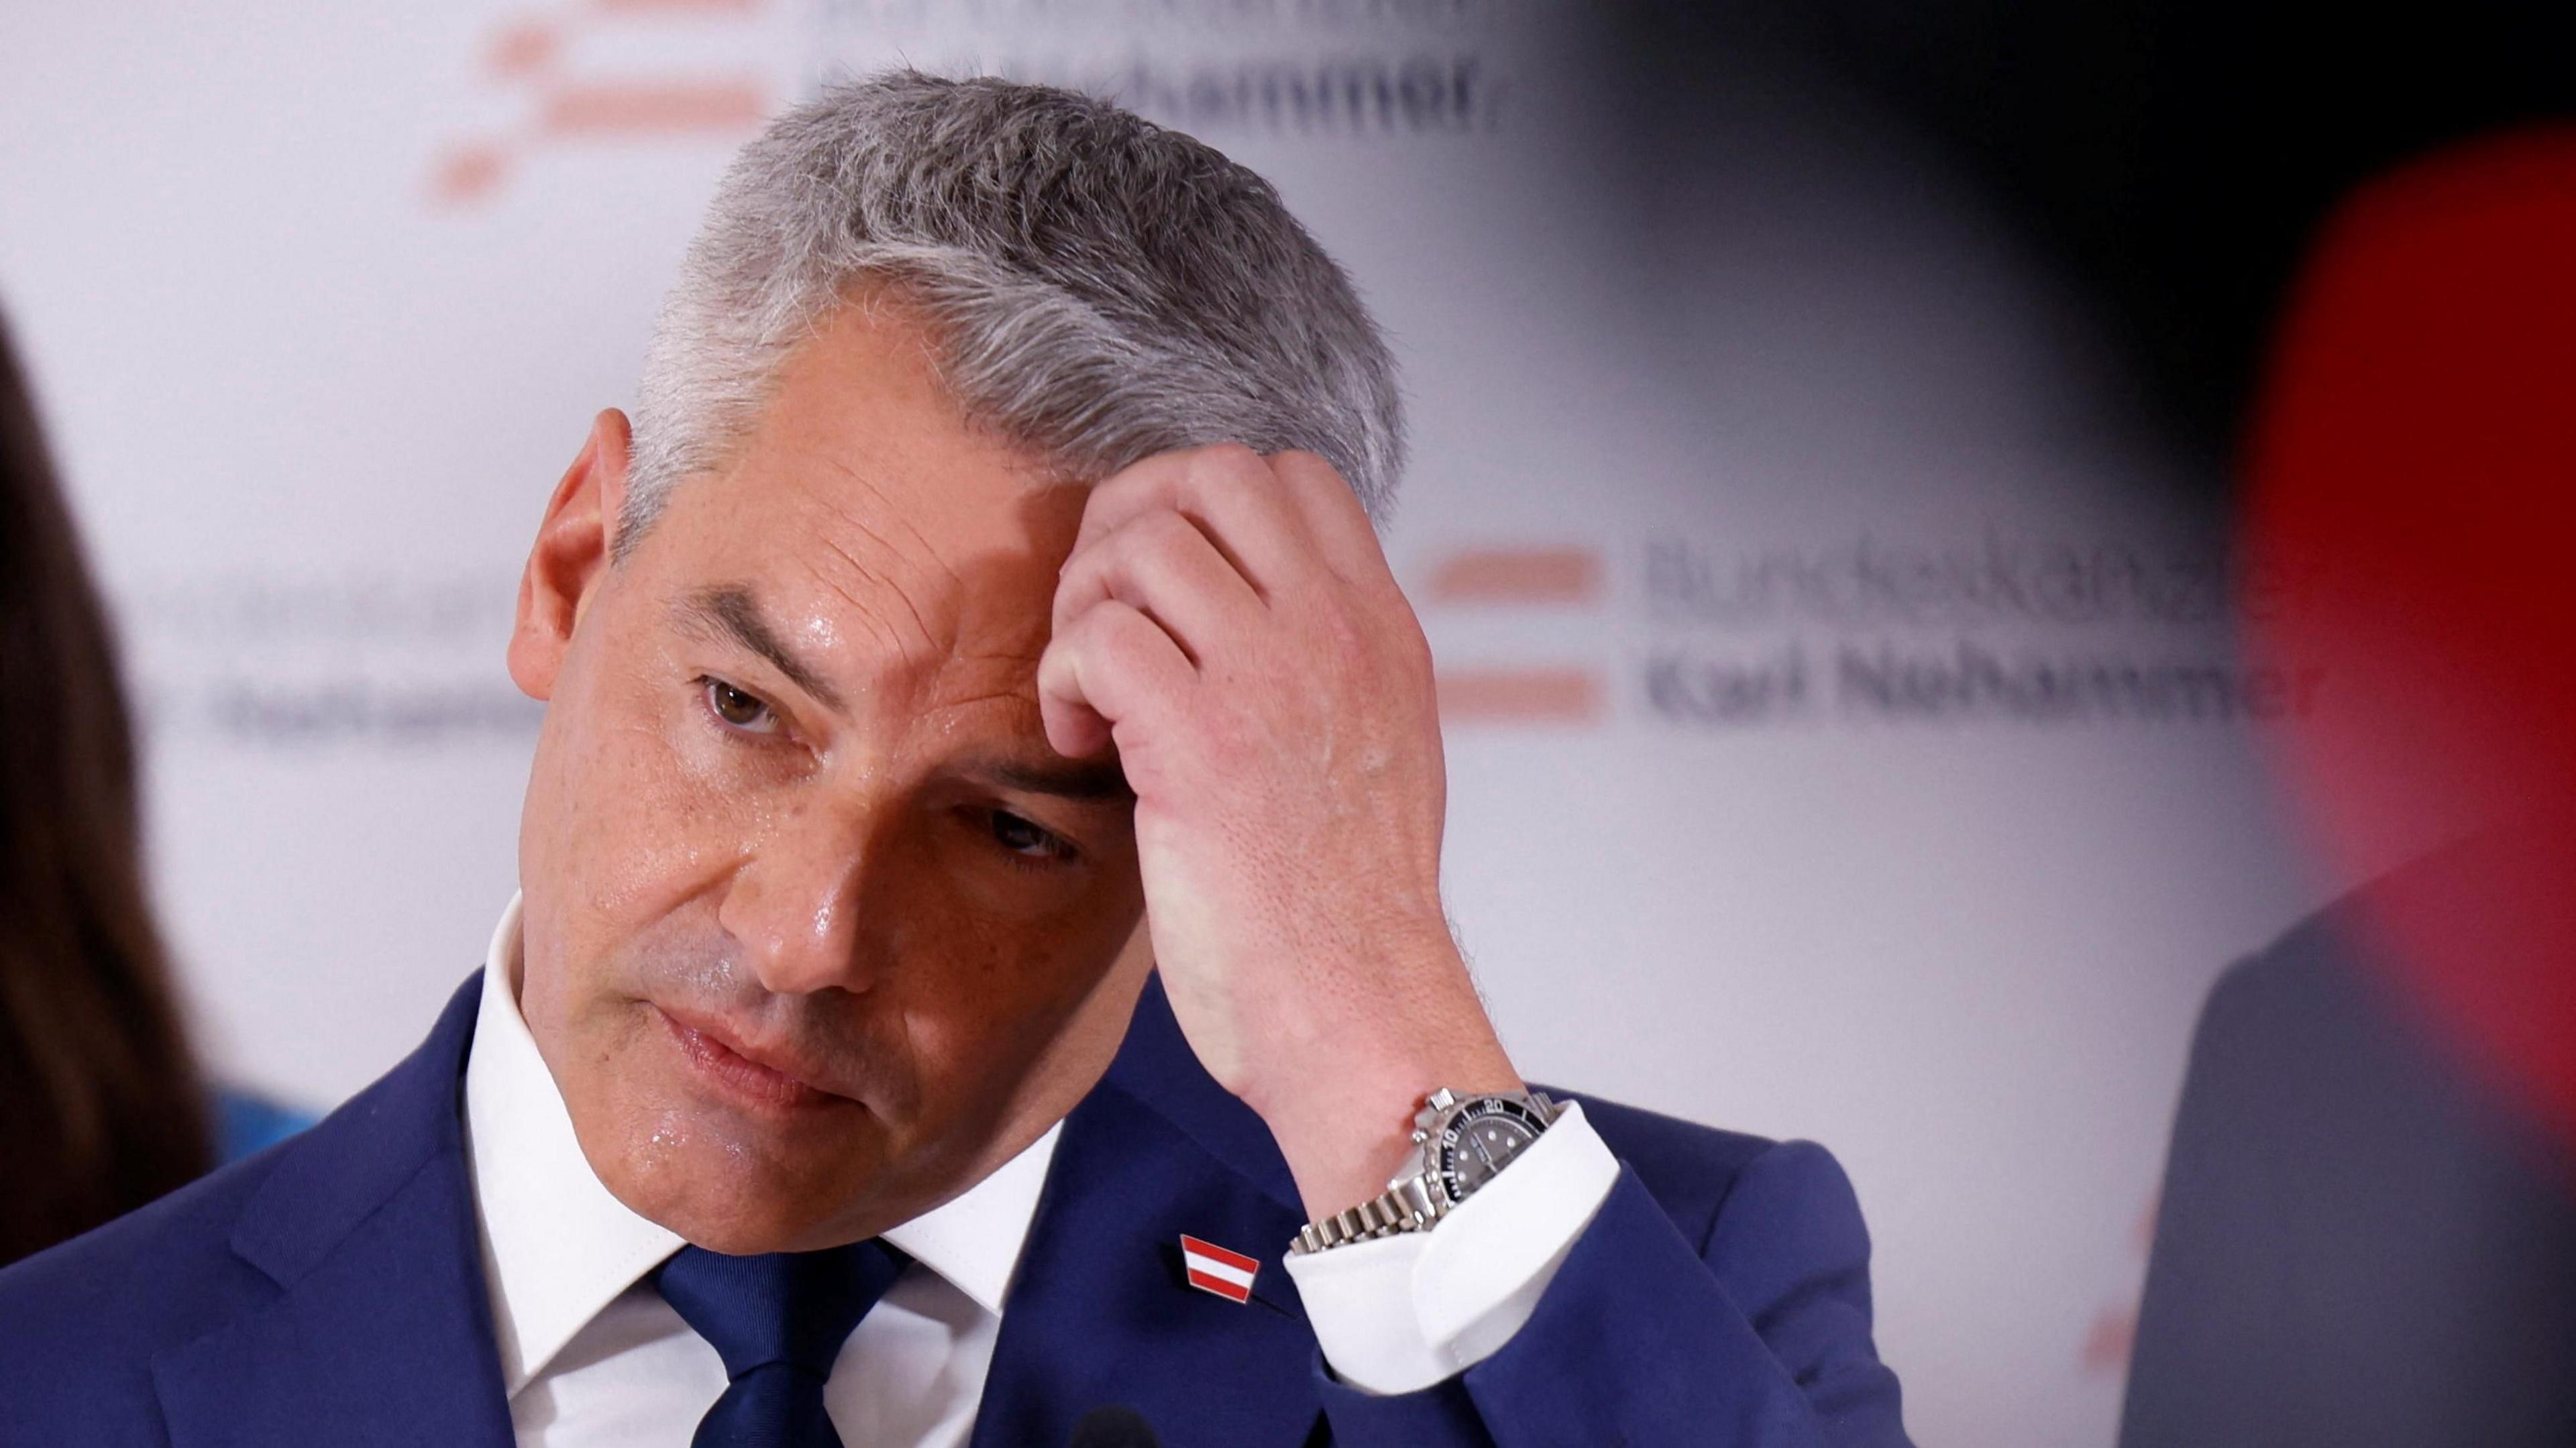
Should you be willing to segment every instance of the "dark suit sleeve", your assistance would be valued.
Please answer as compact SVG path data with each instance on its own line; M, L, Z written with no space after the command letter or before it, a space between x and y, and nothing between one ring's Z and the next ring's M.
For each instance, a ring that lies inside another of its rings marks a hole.
M1486 1446L1505 1448L1694 1445L1698 1448L1903 1448L1897 1381L1878 1359L1871 1339L1867 1236L1850 1183L1830 1154L1809 1142L1773 1147L1740 1171L1704 1243L1692 1244L1628 1165L1519 1332L1496 1353L1459 1376L1417 1393L1373 1397L1333 1380L1318 1354L1315 1370L1335 1443L1343 1448Z

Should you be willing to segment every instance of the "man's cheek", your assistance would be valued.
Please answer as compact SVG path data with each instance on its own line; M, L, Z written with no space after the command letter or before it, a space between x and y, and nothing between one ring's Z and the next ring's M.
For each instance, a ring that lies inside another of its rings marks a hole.
M698 891L742 854L746 839L756 831L756 797L739 788L727 789L701 772L680 768L681 758L657 734L637 731L602 748L569 844L569 866L587 881L590 907L600 916L642 923Z

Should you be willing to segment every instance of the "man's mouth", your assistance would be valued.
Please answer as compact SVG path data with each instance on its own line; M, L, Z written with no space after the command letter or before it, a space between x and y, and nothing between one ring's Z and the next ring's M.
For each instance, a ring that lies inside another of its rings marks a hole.
M815 1083L823 1073L780 1050L752 1045L717 1018L658 1005L654 1007L684 1058L705 1078L727 1093L752 1105L774 1111L797 1112L860 1104L852 1098Z

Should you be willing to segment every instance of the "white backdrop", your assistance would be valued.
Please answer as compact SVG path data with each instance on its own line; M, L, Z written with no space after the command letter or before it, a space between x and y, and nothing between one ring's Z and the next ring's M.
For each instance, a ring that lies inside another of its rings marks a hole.
M514 879L515 818L535 717L500 666L516 571L542 504L598 406L627 404L651 313L721 164L752 124L835 68L984 66L1115 90L1262 169L1363 284L1406 367L1418 456L1390 546L1441 657L1451 736L1450 894L1462 934L1524 1071L1712 1123L1827 1142L1849 1166L1875 1230L1881 1335L1921 1441L2037 1448L2109 1443L2161 1152L2191 1016L2214 973L2331 893L2280 841L2254 735L2332 680L2267 678L2234 662L2217 535L2158 504L2171 478L2113 405L2123 387L2031 260L1931 160L1790 77L1743 76L1743 108L1644 156L1608 118L1634 96L1577 9L1524 0L595 0L586 6L36 3L0 12L0 281L122 625L147 721L156 884L214 1060L232 1077L316 1107L346 1095L406 1050L478 955Z

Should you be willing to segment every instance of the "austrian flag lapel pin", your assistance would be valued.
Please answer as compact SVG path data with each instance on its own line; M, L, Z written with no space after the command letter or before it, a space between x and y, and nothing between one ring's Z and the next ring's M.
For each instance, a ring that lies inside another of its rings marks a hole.
M1180 1239L1189 1285L1241 1304L1248 1302L1259 1264L1256 1259L1185 1234Z

